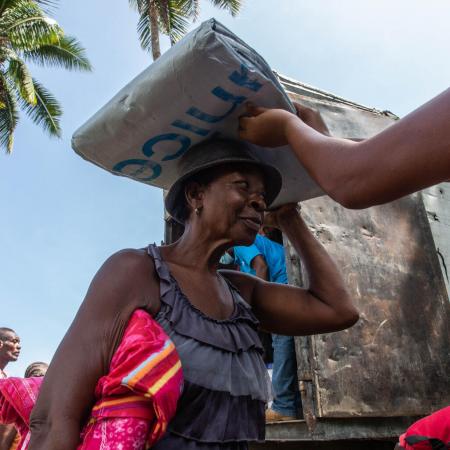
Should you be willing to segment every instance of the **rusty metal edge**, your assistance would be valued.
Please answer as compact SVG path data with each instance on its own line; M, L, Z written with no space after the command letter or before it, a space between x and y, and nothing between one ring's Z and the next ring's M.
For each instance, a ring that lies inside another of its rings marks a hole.
M326 91L312 86L281 74L275 71L273 71L279 81L286 90L291 92L329 102L334 103L342 104L379 115L387 116L397 120L399 117L395 114L387 110L383 111L354 102Z

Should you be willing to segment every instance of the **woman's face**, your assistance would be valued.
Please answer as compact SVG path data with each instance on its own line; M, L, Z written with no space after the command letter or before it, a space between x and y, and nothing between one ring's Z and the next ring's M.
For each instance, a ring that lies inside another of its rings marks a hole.
M223 238L231 241L233 245L248 245L252 244L263 222L264 212L266 208L264 179L260 170L250 165L244 165L237 167L230 167L219 170L216 178L206 186L201 194L202 198L201 212L199 218L208 230L217 238Z

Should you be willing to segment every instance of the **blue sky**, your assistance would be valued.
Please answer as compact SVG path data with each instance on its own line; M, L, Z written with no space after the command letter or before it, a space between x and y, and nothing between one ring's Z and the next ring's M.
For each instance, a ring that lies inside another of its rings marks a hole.
M62 0L54 15L68 34L76 35L86 48L95 70L91 75L33 68L33 72L62 102L65 112L62 123L64 135L62 140L51 140L24 118L16 133L15 149L12 156L0 155L0 214L2 226L0 237L0 326L14 327L22 338L23 348L20 360L6 368L10 375L22 375L26 366L36 360L49 361L72 319L96 270L109 255L122 248L144 246L150 242L161 242L163 235L161 191L127 179L113 176L81 159L71 150L70 139L73 131L129 81L150 63L151 57L140 49L135 31L137 15L129 9L127 0ZM402 116L450 86L450 30L448 26L450 3L446 0L413 1L395 0L360 1L354 0L245 0L242 12L235 20L203 0L201 20L215 17L255 48L278 72L363 104L389 110ZM168 41L163 38L163 48L168 48Z

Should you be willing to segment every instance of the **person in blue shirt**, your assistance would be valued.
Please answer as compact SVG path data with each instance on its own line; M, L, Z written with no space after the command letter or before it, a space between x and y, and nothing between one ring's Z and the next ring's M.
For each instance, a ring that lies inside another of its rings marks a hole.
M297 419L301 405L300 394L298 389L297 372L297 366L295 352L294 337L272 334L273 358L273 366L272 383L275 396L271 409L266 410L266 422L289 420ZM262 234L258 234L253 244L247 247L241 246L234 247L234 261L242 272L249 273L271 282L283 284L288 284L285 260L284 249L282 245L267 238L263 229Z

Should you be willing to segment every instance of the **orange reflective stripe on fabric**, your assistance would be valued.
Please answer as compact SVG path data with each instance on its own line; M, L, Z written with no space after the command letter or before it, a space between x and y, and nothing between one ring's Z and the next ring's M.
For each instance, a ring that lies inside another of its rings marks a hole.
M126 377L122 380L122 384L128 386L132 388L151 370L165 358L176 349L171 341L166 341L166 342L162 350L158 352L153 354L148 358L134 370Z
M92 412L100 409L127 403L138 401L143 401L147 402L149 401L145 398L141 396L125 396L127 397L122 397L117 399L111 400L105 400L96 405L92 408Z
M180 370L181 370L181 362L178 360L167 372L148 389L148 394L153 395L154 395Z

